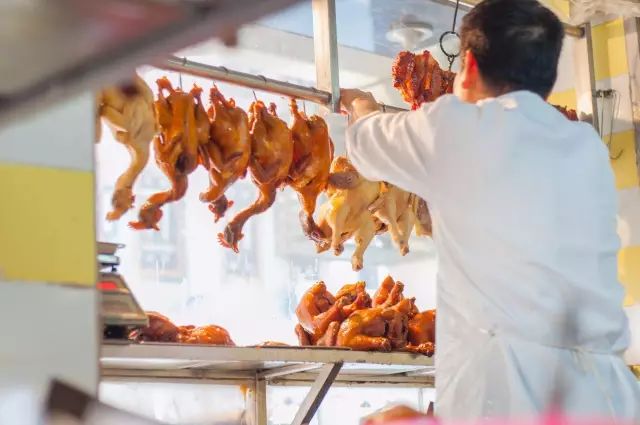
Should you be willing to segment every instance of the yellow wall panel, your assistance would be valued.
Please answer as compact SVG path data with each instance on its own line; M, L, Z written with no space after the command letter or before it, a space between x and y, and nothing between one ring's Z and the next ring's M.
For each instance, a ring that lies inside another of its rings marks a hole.
M94 219L94 177L90 171L77 171L11 164L0 164L0 264L0 275L3 279L19 281L39 281L70 284L94 285L96 276L96 257Z
M608 79L628 73L628 67L623 20L617 19L593 27L592 32L593 38L595 74L596 80Z
M612 135L611 140L610 153L613 158L622 155L617 159L610 161L614 170L616 180L616 185L618 189L626 189L635 187L640 185L637 166L635 148L635 133L632 129L631 131L623 132ZM605 140L609 142L609 136L605 136Z
M635 301L640 302L640 246L630 247L621 249L618 256L619 270L619 278L625 287L627 291L628 296L634 299Z
M572 109L577 110L577 93L575 89L571 89L565 91L552 93L548 98L548 102L555 105L566 107Z
M568 20L570 11L570 7L569 0L546 0L542 2L548 7L554 11L563 20Z

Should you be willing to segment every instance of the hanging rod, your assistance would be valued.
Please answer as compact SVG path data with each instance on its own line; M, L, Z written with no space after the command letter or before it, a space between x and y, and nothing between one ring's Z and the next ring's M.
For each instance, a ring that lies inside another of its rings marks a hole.
M302 100L305 100L326 106L331 104L331 94L328 92L309 87L294 84L268 78L261 75L255 75L233 70L218 66L213 66L192 61L187 59L174 56L170 56L166 61L155 66L170 71L179 72L216 81L221 81L253 89L277 94ZM380 104L383 110L387 112L398 112L405 111L406 109Z

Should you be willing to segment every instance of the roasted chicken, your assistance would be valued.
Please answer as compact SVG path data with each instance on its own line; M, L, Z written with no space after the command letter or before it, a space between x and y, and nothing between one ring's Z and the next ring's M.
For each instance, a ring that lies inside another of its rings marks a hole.
M362 425L384 425L394 423L402 423L417 422L421 419L429 417L429 414L426 415L409 407L400 405L398 406L391 407L375 413L367 417L362 421Z
M342 308L342 317L345 318L354 312L361 309L370 308L372 305L372 299L366 291L366 282L361 281L354 284L349 284L345 285L336 293L335 297L337 302L343 303L343 299L345 304Z
M130 163L128 167L117 179L111 201L111 211L107 213L106 218L111 221L117 220L131 208L135 199L133 188L136 180L148 162L150 151L150 144L157 132L156 118L152 91L137 74L131 83L104 89L99 96L99 114L107 123L111 129L115 140L124 145L130 156ZM100 129L100 122L98 122L96 131Z
M182 327L182 331L180 335L180 342L188 344L205 344L212 345L235 346L227 330L221 327L214 325L205 325L207 326L195 327L190 326L188 327Z
M391 308L387 308L377 307L356 311L343 322L340 326L336 340L336 345L363 351L391 351L392 347L391 341L387 337L387 324L396 317L396 312Z
M455 76L453 72L441 69L438 63L431 53L425 50L422 54L416 54L406 51L400 52L395 61L392 68L393 83L395 88L399 89L402 95L404 100L412 105L412 109L417 109L423 102L432 102L442 95L452 93Z
M135 330L129 335L129 338L134 340L141 341L166 342L178 342L180 334L180 329L167 317L156 312L148 311L146 314L148 321L148 326Z
M356 271L361 270L363 266L363 256L372 239L380 229L379 223L368 209L379 196L381 183L368 181L361 176L346 157L339 156L332 163L327 192L329 200L319 208L319 226L326 239L316 243L317 251L321 253L331 248L335 255L340 255L344 249L344 242L353 236L356 246L352 258L352 268Z
M272 103L268 109L262 101L256 101L251 106L250 115L251 137L251 154L249 167L253 181L259 190L259 197L253 204L238 213L218 236L221 245L239 252L238 243L243 237L242 229L246 222L252 217L265 211L274 204L276 194L276 190L286 184L293 157L293 141L291 132L286 123L277 116L275 105Z
M296 327L296 331L300 344L306 346L313 345L317 345L326 333L332 322L341 323L344 318L342 308L353 302L347 297L342 297L339 302L336 302L336 298L328 291L324 282L318 282L305 292L296 309L296 313L299 323Z
M200 201L209 203L209 209L214 215L216 223L233 203L226 198L225 192L237 179L243 178L246 174L251 152L251 141L247 114L240 108L236 106L233 99L226 100L215 85L210 92L211 105L208 112L211 122L209 143L200 147L201 161L209 173L210 186L208 190L200 194Z
M326 188L328 181L333 154L333 145L330 139L327 124L321 117L314 115L309 118L302 112L298 108L297 102L291 98L290 106L293 119L291 129L294 145L292 162L289 174L289 185L297 192L302 208L300 215L300 219L305 235L311 239L317 241L321 240L324 236L315 222L313 217L316 207L317 198Z
M435 332L436 310L429 310L427 311L421 312L413 316L410 320L408 325L409 329L408 338L410 344L413 345L418 346L425 343L430 343L435 344Z
M558 111L562 113L565 117L571 121L579 121L578 114L577 116L577 111L565 107L554 105L553 105Z
M393 349L397 350L406 348L408 344L408 330L409 318L415 309L415 298L405 298L400 301L390 308L394 313L394 315L387 323L387 327L386 336L389 340Z
M401 283L397 283L391 276L387 276L381 283L374 295L373 300L373 307L389 307L394 305L404 299L403 292L405 286Z
M176 201L182 198L186 192L188 185L188 175L195 170L199 162L198 153L200 146L208 144L210 123L201 100L201 88L195 86L188 94L180 89L174 89L168 79L165 77L158 80L158 99L155 104L160 128L160 133L154 140L155 159L158 166L171 182L171 189L151 195L140 210L138 221L129 223L131 227L138 230L145 229L159 229L157 224L162 216L162 207L167 203ZM164 96L164 91L168 91L168 96Z

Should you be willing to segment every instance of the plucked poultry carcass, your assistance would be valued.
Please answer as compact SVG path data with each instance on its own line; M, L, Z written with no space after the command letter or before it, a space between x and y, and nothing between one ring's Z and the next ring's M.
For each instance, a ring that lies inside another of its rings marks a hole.
M363 256L372 239L380 229L380 224L368 209L379 196L381 183L368 181L360 175L346 157L340 155L332 163L327 192L329 200L319 208L319 226L326 239L316 243L317 251L321 253L331 248L335 255L340 255L344 249L344 242L353 237L356 247L352 256L352 268L356 271L363 269Z
M148 162L150 151L150 144L157 132L156 116L152 91L137 74L130 83L104 89L100 94L98 102L99 116L105 120L111 129L115 139L126 148L130 156L130 163L128 167L117 179L111 201L111 209L106 216L107 220L117 220L124 214L133 207L134 200L133 187L138 177ZM96 131L101 127L98 121Z
M395 88L399 89L405 101L411 104L412 109L417 109L423 102L432 102L442 95L452 93L455 76L453 72L441 69L437 61L429 51L425 50L422 54L416 54L406 51L400 52L396 58L392 68L393 83Z
M277 116L275 104L271 104L268 109L262 101L256 101L251 105L250 112L251 140L251 154L249 168L251 172L252 180L259 190L259 197L255 202L232 218L222 233L217 236L221 245L239 252L238 243L243 237L242 230L245 224L251 217L264 212L274 204L277 189L286 184L293 156L293 141L291 132L286 123Z
M199 163L198 153L200 146L207 144L209 140L210 123L201 100L202 89L196 86L188 93L184 92L180 89L174 89L167 78L163 77L157 81L158 87L158 98L155 104L160 129L160 133L154 140L155 159L158 166L171 182L171 189L151 195L144 205L140 209L138 221L129 223L131 227L138 230L147 229L159 229L157 224L162 217L162 207L167 203L176 201L182 198L186 192L188 185L188 176L195 170ZM164 96L164 91L168 91L168 96Z
M399 188L399 187L386 183L381 183L381 188L379 196L369 208L373 215L381 221L387 228L391 236L392 241L402 256L408 254L409 250L409 238L416 222L415 212L414 208L416 196Z
M219 326L213 325L204 325L206 326L195 327L191 326L185 327L181 327L181 331L179 340L181 343L192 344L201 344L227 346L235 346L235 344L232 340L227 330Z
M324 237L321 231L315 222L313 217L316 207L317 198L326 188L328 181L333 154L333 144L329 136L327 124L321 117L314 115L308 118L303 112L299 111L297 102L291 98L290 107L293 120L291 127L294 146L293 153L293 159L289 175L289 185L297 192L302 208L300 215L300 219L305 235L311 239L317 241Z
M413 204L412 206L416 220L414 226L414 230L417 236L426 237L432 237L433 233L432 220L428 206L427 202L423 199L417 196L415 196L413 200Z
M251 152L251 143L248 116L242 109L236 106L233 99L226 100L215 85L210 91L211 106L207 112L211 121L210 138L209 143L200 147L202 163L208 171L210 184L209 189L200 194L200 201L209 203L209 209L214 215L216 223L233 203L225 195L226 190L236 181L246 175Z

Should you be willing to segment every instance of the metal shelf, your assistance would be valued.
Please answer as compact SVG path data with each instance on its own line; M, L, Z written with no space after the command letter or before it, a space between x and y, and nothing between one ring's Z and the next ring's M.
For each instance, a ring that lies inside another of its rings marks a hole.
M101 363L104 376L141 377L165 377L169 379L202 379L249 380L258 375L264 379L282 382L290 378L295 381L303 381L312 378L323 364L338 363L343 364L337 380L345 383L360 383L375 378L373 382L397 384L401 383L427 385L432 384L433 358L417 354L398 352L387 353L354 351L343 349L306 348L302 347L231 347L154 343L104 343L102 350Z
M102 378L109 380L162 381L177 382L209 381L221 384L244 385L248 388L249 423L253 425L267 425L267 385L294 385L311 386L293 422L294 425L308 424L332 385L430 387L434 385L434 367L433 358L415 354L399 352L387 353L353 351L344 349L331 349L296 347L230 347L153 343L103 343L101 359Z

